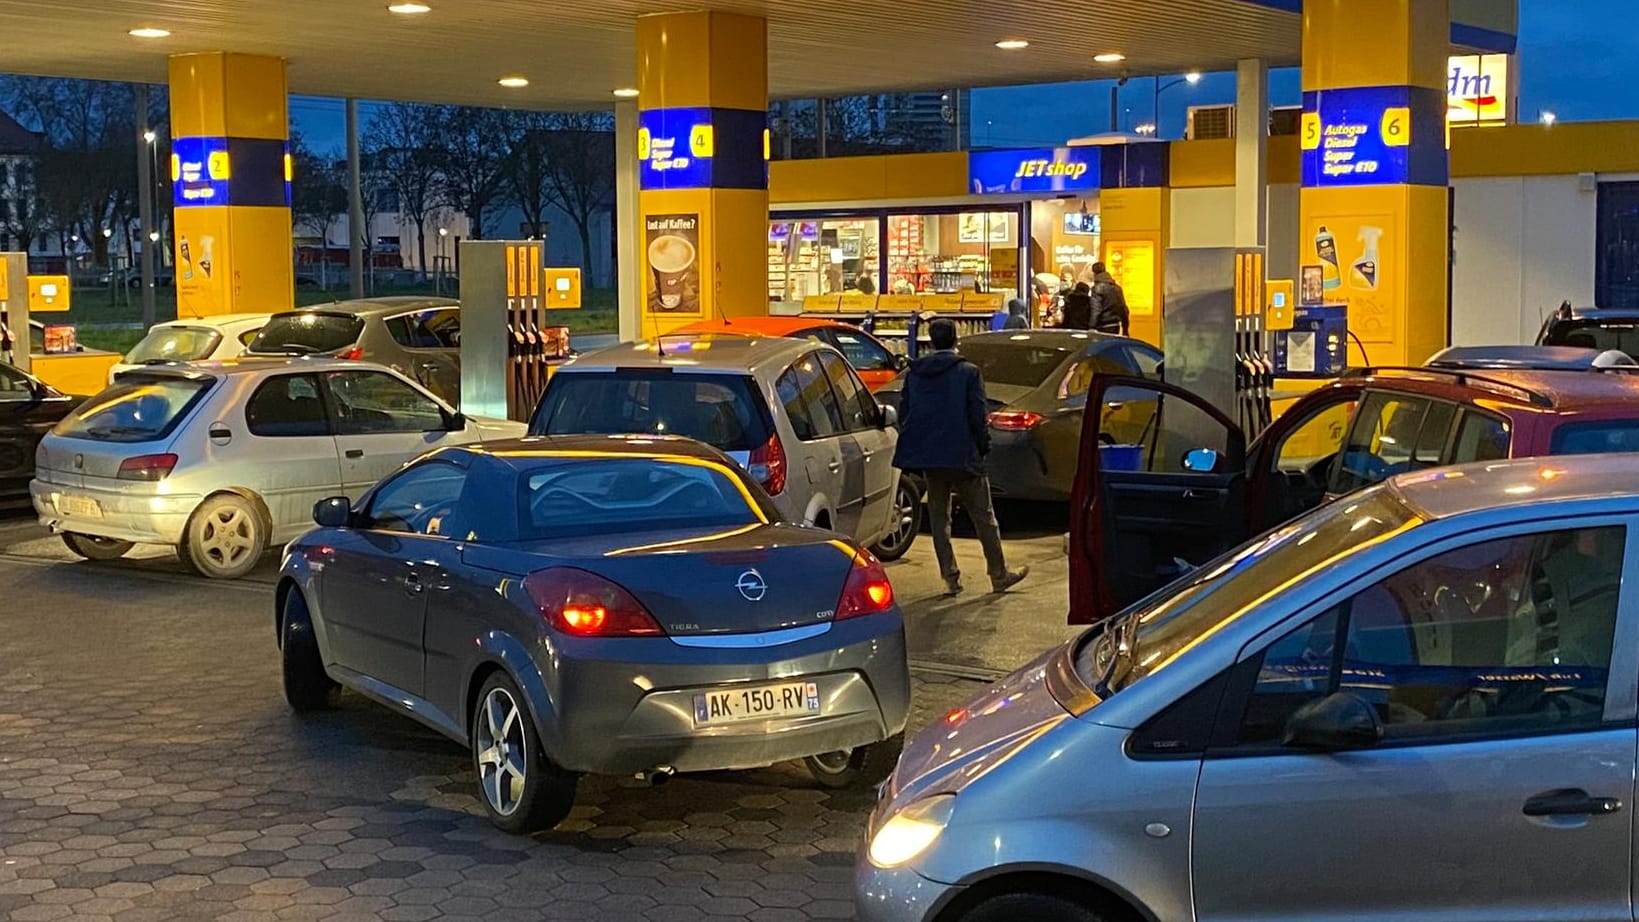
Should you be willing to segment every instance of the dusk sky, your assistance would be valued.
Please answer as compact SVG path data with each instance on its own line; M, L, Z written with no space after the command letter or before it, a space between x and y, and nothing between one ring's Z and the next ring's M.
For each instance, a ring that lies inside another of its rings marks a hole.
M1560 120L1639 119L1639 97L1626 82L1626 68L1639 58L1639 3L1634 0L1519 0L1520 120L1535 120L1541 110L1553 111ZM1026 146L1056 144L1075 137L1107 131L1109 124L1109 81L1087 82L976 90L969 115L972 146ZM1161 110L1161 137L1181 137L1188 106L1234 102L1234 74L1208 74L1196 87L1180 83L1163 92ZM292 122L318 149L340 149L344 143L341 100L296 96L291 100ZM1128 129L1150 120L1154 85L1149 79L1133 79L1121 93L1122 127ZM1285 69L1271 74L1271 105L1297 105L1300 99L1297 69Z

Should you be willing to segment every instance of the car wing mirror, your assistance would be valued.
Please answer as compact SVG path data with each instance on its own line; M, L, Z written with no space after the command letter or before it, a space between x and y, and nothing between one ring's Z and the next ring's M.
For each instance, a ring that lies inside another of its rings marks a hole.
M343 495L322 499L315 504L313 511L313 519L318 526L329 528L347 528L352 522L352 508L349 499Z
M894 370L902 371L910 366L910 359L905 355L895 355L893 363Z
M899 420L898 412L896 408L892 406L883 404L879 404L879 419L880 427L884 429L893 428L897 427Z
M1284 747L1322 752L1357 750L1375 747L1383 739L1383 726L1374 708L1359 696L1344 692L1338 692L1308 703L1299 708L1287 722L1282 742Z
M1185 471L1196 473L1213 473L1217 468L1220 455L1215 449L1197 448L1186 453L1183 459L1182 466Z
M446 416L446 427L448 431L457 432L464 431L468 426L468 419L463 413L455 412Z

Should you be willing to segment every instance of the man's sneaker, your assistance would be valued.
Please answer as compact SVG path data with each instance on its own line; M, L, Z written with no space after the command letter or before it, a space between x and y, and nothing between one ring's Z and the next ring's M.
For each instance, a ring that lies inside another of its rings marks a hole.
M944 580L946 587L946 595L951 596L960 595L963 591L963 587L959 576L945 577Z
M993 593L999 594L1004 593L1024 580L1030 574L1030 568L1026 566L1016 571L1010 572L1002 578L992 580Z

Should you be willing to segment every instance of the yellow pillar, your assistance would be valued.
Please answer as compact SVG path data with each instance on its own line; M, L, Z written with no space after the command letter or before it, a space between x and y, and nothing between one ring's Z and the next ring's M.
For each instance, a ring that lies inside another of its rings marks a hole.
M645 271L641 334L649 338L698 319L767 314L767 256L768 210L766 140L767 81L766 22L760 17L720 12L694 12L640 17L637 22L639 204L642 218L638 242Z
M1130 312L1130 335L1160 347L1162 341L1163 255L1169 239L1170 189L1163 185L1158 187L1108 188L1100 192L1101 258L1110 272L1122 286Z
M289 310L293 304L293 250L290 203L287 99L284 60L272 57L215 52L174 55L168 61L173 151L171 170L174 193L178 316L195 317L227 313Z
M1418 365L1447 343L1448 211L1448 161L1445 143L1445 77L1450 21L1448 0L1306 0L1303 12L1301 265L1321 265L1327 302L1346 302L1349 329L1360 338L1373 365ZM1351 365L1364 362L1358 349L1351 349Z

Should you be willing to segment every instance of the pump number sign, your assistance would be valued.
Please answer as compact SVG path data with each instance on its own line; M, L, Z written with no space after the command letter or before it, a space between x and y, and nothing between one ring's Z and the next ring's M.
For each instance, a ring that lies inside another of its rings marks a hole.
M1304 186L1311 187L1412 184L1444 184L1448 178L1443 139L1443 103L1437 91L1400 86L1353 88L1305 92L1300 128Z

